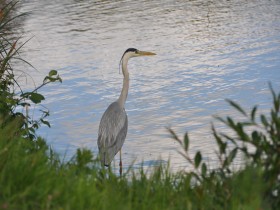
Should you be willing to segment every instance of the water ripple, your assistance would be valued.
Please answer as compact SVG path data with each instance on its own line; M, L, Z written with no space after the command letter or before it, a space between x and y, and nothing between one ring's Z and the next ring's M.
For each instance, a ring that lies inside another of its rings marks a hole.
M168 135L166 127L171 126L181 136L189 130L191 138L191 154L199 149L209 155L208 159L215 163L214 145L210 130L211 116L217 114L234 114L223 99L230 98L238 101L248 109L257 103L265 110L271 105L266 82L271 81L276 89L280 91L280 15L280 1L255 0L251 1L205 1L201 0L187 1L182 0L174 1L168 0L163 2L142 0L138 1L127 0L113 1L77 1L71 0L53 1L33 0L21 2L21 11L32 11L32 15L23 21L26 39L35 36L27 45L23 54L40 72L32 72L32 77L38 85L49 69L58 69L63 79L63 83L50 86L42 91L46 98L45 105L51 110L50 122L54 126L50 129L43 128L40 132L60 154L71 156L77 147L89 147L97 154L96 139L100 117L108 105L118 97L122 86L122 77L119 73L118 64L123 51L129 47L155 51L157 56L150 58L132 59L129 64L131 85L126 107L129 119L129 128L126 142L123 149L126 167L135 160L136 167L143 160L145 165L157 165L159 161L165 163L170 157L172 165L176 168L186 167L186 162L178 153L179 147ZM28 87L33 86L31 82L24 83Z

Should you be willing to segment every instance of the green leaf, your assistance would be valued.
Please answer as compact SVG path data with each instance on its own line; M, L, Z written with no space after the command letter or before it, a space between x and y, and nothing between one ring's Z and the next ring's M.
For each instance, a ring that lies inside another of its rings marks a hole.
M250 139L248 135L244 132L243 127L243 123L238 122L236 126L235 132L236 130L236 132L239 136L240 140L244 141L247 142L245 141L250 141Z
M234 137L230 137L229 135L222 133L220 135L228 140L236 146L237 146L237 143ZM225 143L224 148L223 152L224 151L225 151L227 145L225 141L224 145Z
M51 70L49 73L49 77L51 77L55 75L57 75L57 71L55 70Z
M37 104L41 102L41 101L45 99L44 96L38 93L31 93L29 97L29 98L33 103Z
M265 116L263 115L259 116L261 117L261 121L264 126L267 127L269 126L269 124Z
M245 116L247 116L246 112L236 103L231 100L227 99L226 100L227 102L241 113Z
M237 148L233 149L230 153L228 157L228 165L230 165L230 164L234 159L237 153Z
M44 124L48 126L50 128L51 127L49 122L42 119L40 121Z
M227 117L227 125L235 130L236 128L236 126L233 120L231 119L233 118Z
M226 120L221 117L217 116L214 116L214 118L221 122L225 124L227 124Z
M35 129L37 129L38 127L37 125L35 126L34 124L32 129L32 127L28 128L30 132L34 133L35 134ZM34 129L34 128L36 128Z
M46 76L43 81L44 83L49 82L54 82L58 80L58 79L53 77L47 76Z
M188 151L189 145L189 139L188 134L186 131L184 138L184 147L185 151Z
M221 154L225 154L225 151L227 146L226 142L223 142L222 138L218 135L216 131L214 126L212 124L212 128L213 134L217 143L219 147L219 151Z
M205 176L207 172L207 167L205 163L203 163L201 167L201 170L202 176Z
M58 72L53 73L55 72L52 73L53 75L46 76L43 81L43 83L46 83L60 81L58 82L62 83L62 80L60 76L56 74ZM55 76L56 75L56 77L52 77ZM51 70L54 71L56 70ZM50 73L51 75L51 72Z
M202 158L200 151L198 151L195 156L195 168L198 168L201 162Z
M255 117L257 109L257 105L256 107L255 105L251 112L251 120L254 121L255 121Z
M177 135L172 129L167 127L167 129L171 135L171 139L172 138L177 141L181 146L182 144L182 142Z
M251 135L253 145L254 144L257 148L261 142L259 141L261 141L261 137L257 131L253 131Z
M39 110L42 112L43 116L42 118L44 118L50 115L49 111L43 110Z
M279 94L277 98L277 95L274 90L271 83L269 83L269 87L272 95L273 97L273 102L275 111L278 112L280 108L280 96Z

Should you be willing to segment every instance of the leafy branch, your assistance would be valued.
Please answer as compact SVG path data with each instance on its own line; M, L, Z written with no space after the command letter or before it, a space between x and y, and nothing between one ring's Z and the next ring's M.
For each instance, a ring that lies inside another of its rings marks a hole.
M20 57L20 51L29 40L18 46L17 46L21 38L13 39L5 32L11 29L7 27L16 19L28 14L28 13L21 14L13 17L11 13L19 1L10 1L0 12L0 89L0 130L7 125L11 118L20 117L20 122L24 122L12 133L17 134L19 129L23 136L33 139L37 138L35 133L42 123L50 127L50 123L46 119L49 115L49 111L45 109L41 110L42 115L36 119L30 118L28 112L29 108L32 104L36 105L40 105L45 98L42 94L38 93L39 90L50 83L59 82L63 81L56 70L51 70L40 85L31 91L24 91L14 75L14 68L10 62L14 60L18 60L34 68L29 62ZM19 106L23 107L26 110L25 114L17 111ZM15 93L14 87L18 87L20 89L20 93Z

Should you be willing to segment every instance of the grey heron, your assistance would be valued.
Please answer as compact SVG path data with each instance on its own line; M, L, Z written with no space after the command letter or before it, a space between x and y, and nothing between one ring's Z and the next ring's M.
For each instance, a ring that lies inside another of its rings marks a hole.
M155 53L143 51L138 50L134 48L128 48L124 53L120 61L120 65L122 66L123 80L123 86L119 98L109 106L102 116L99 127L98 135L98 139L97 143L98 145L101 164L108 167L116 154L120 151L120 164L119 162L120 170L120 174L122 174L122 170L121 149L124 143L127 133L128 126L128 122L127 115L125 109L125 103L127 98L129 86L129 73L127 68L128 60L133 57L146 56L156 55Z

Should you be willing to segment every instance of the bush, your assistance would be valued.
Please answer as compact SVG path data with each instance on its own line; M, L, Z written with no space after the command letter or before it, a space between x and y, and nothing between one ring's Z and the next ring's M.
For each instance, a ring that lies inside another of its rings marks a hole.
M18 134L19 132L29 139L36 139L35 131L43 124L50 126L49 122L45 119L49 114L48 110L44 109L41 110L42 114L38 119L31 118L28 114L28 108L35 104L39 104L45 99L43 95L38 92L43 86L56 81L62 82L56 70L51 70L40 85L31 91L24 91L18 82L15 77L15 71L13 67L12 62L16 60L31 65L20 57L20 49L26 44L19 44L20 39L11 38L9 31L12 27L11 24L15 19L28 14L23 14L16 16L12 16L11 12L12 12L18 1L12 1L5 5L3 9L0 10L0 128L5 136L12 136ZM27 112L25 114L17 111L20 106ZM20 89L19 94L14 90ZM15 129L8 129L12 127Z
M217 153L220 164L215 170L209 170L205 161L204 163L202 154L198 151L192 159L189 154L189 140L188 133L186 133L183 140L179 139L177 135L170 129L169 130L173 137L184 149L185 153L181 153L186 159L195 169L191 174L196 184L200 185L207 184L206 190L213 191L213 195L223 203L222 206L227 206L234 190L233 186L227 182L232 183L234 177L240 173L243 174L249 167L249 172L254 169L257 177L261 174L262 180L257 180L264 184L257 183L253 178L253 182L249 180L254 187L265 186L263 194L263 201L271 204L272 209L277 209L280 205L280 145L280 93L277 95L270 84L270 88L273 99L273 106L270 112L270 116L266 116L262 113L257 120L257 105L247 114L242 107L235 102L227 100L229 104L239 112L246 120L237 123L233 118L229 117L223 118L215 117L221 122L228 127L231 131L227 131L234 134L230 135L223 132L217 132L214 126L212 126L213 135L219 149ZM238 152L247 161L244 169L237 172L233 170L233 164Z

